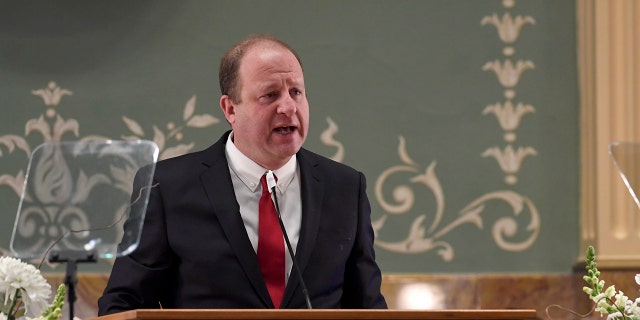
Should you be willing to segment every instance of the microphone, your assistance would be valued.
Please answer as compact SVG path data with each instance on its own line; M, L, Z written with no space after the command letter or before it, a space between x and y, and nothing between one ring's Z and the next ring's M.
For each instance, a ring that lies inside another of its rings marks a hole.
M307 309L312 309L312 307L307 289L300 270L296 261L296 258L294 253L281 216L279 207L275 188L276 186L276 181L273 173L270 169L266 175L266 179L268 188L270 193L273 194L273 198L278 219L281 230L282 230L287 247L289 253L292 259L292 267L293 271L297 276L300 283L307 307Z

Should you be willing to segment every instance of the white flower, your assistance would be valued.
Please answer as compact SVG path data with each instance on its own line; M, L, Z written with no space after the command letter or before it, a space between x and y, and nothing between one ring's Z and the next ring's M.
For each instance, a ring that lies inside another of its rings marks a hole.
M616 293L615 285L612 285L606 289L604 293L607 298L612 299Z
M598 301L595 309L596 312L600 312L602 314L607 313L607 310L609 306L608 301L607 303L606 299L603 299Z
M607 320L609 320L616 319L620 317L620 318L623 317L622 313L620 312L614 312L616 313L612 313L607 316Z
M6 306L9 301L16 299L16 294L23 302L27 316L35 316L40 314L47 308L49 299L51 294L51 288L38 269L31 265L11 257L0 257L0 297Z
M595 249L590 245L587 250L587 260L586 258L588 276L582 277L589 285L589 287L583 287L583 291L588 294L591 299L596 303L595 311L602 314L607 314L607 320L640 320L640 298L636 298L635 300L631 300L625 295L623 291L616 291L615 286L612 285L604 289L604 280L599 279L600 273L597 268L595 260ZM640 286L640 274L636 274L635 280Z
M599 302L603 301L607 302L606 301L605 293L600 293L593 297L592 296L592 300L595 302Z
M5 314L0 312L0 320L7 320L8 318Z
M615 295L615 306L619 308L618 309L622 308L622 309L626 308L628 299L628 297L624 295L625 294L621 291L617 291L619 292Z
M634 317L639 318L640 318L640 298L636 298L634 302L630 304L628 309L628 313L632 314Z

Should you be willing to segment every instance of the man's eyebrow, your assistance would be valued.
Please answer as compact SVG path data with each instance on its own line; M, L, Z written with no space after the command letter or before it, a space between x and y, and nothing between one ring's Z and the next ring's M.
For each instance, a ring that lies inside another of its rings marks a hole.
M278 87L279 85L280 84L276 81L263 81L259 83L258 84L258 89L262 91L269 90L271 90Z
M262 81L262 82L258 84L258 89L261 91L267 91L279 88L281 86L281 82L279 81L274 81L269 80L265 81ZM297 88L303 88L305 87L304 83L304 79L295 79L291 80L286 80L286 82L289 86L293 86Z
M298 78L300 79L295 79L288 81L290 80L286 81L289 82L295 86L304 88L304 79L302 78Z

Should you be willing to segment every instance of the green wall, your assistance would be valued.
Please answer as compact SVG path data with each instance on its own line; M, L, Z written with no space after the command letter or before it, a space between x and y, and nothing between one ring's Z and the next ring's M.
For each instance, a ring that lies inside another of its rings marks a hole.
M302 56L311 111L311 127L305 147L360 169L367 175L379 264L385 273L569 272L578 255L579 146L575 3L569 0L505 1L494 0L240 1L5 1L0 1L0 251L7 255L19 199L16 183L28 160L28 152L48 139L76 140L95 135L125 140L133 136L160 142L164 157L205 148L229 128L218 106L217 66L222 53L236 41L252 33L270 33L290 43ZM59 101L46 101L34 90L69 90ZM189 126L193 116L203 116L211 121ZM48 135L32 129L38 118ZM54 126L58 116L67 126ZM108 263L98 267L108 271Z

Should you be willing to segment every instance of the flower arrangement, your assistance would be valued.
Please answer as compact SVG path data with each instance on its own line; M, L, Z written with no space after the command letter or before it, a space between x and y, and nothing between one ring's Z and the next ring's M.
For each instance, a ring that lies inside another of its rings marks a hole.
M33 320L56 320L61 319L66 289L62 283L58 288L57 293L50 306L47 302L51 295L51 287L41 274L39 270L32 265L23 262L15 258L2 256L0 259L0 320L16 320L20 319Z
M599 279L600 273L597 267L595 259L595 250L593 246L587 247L586 262L586 270L589 273L582 278L590 285L583 287L583 291L588 294L591 300L595 302L595 311L602 314L607 314L607 320L640 320L640 298L636 298L633 302L621 291L616 291L614 284L604 289L605 284L604 280ZM636 274L635 280L640 286L640 274Z

